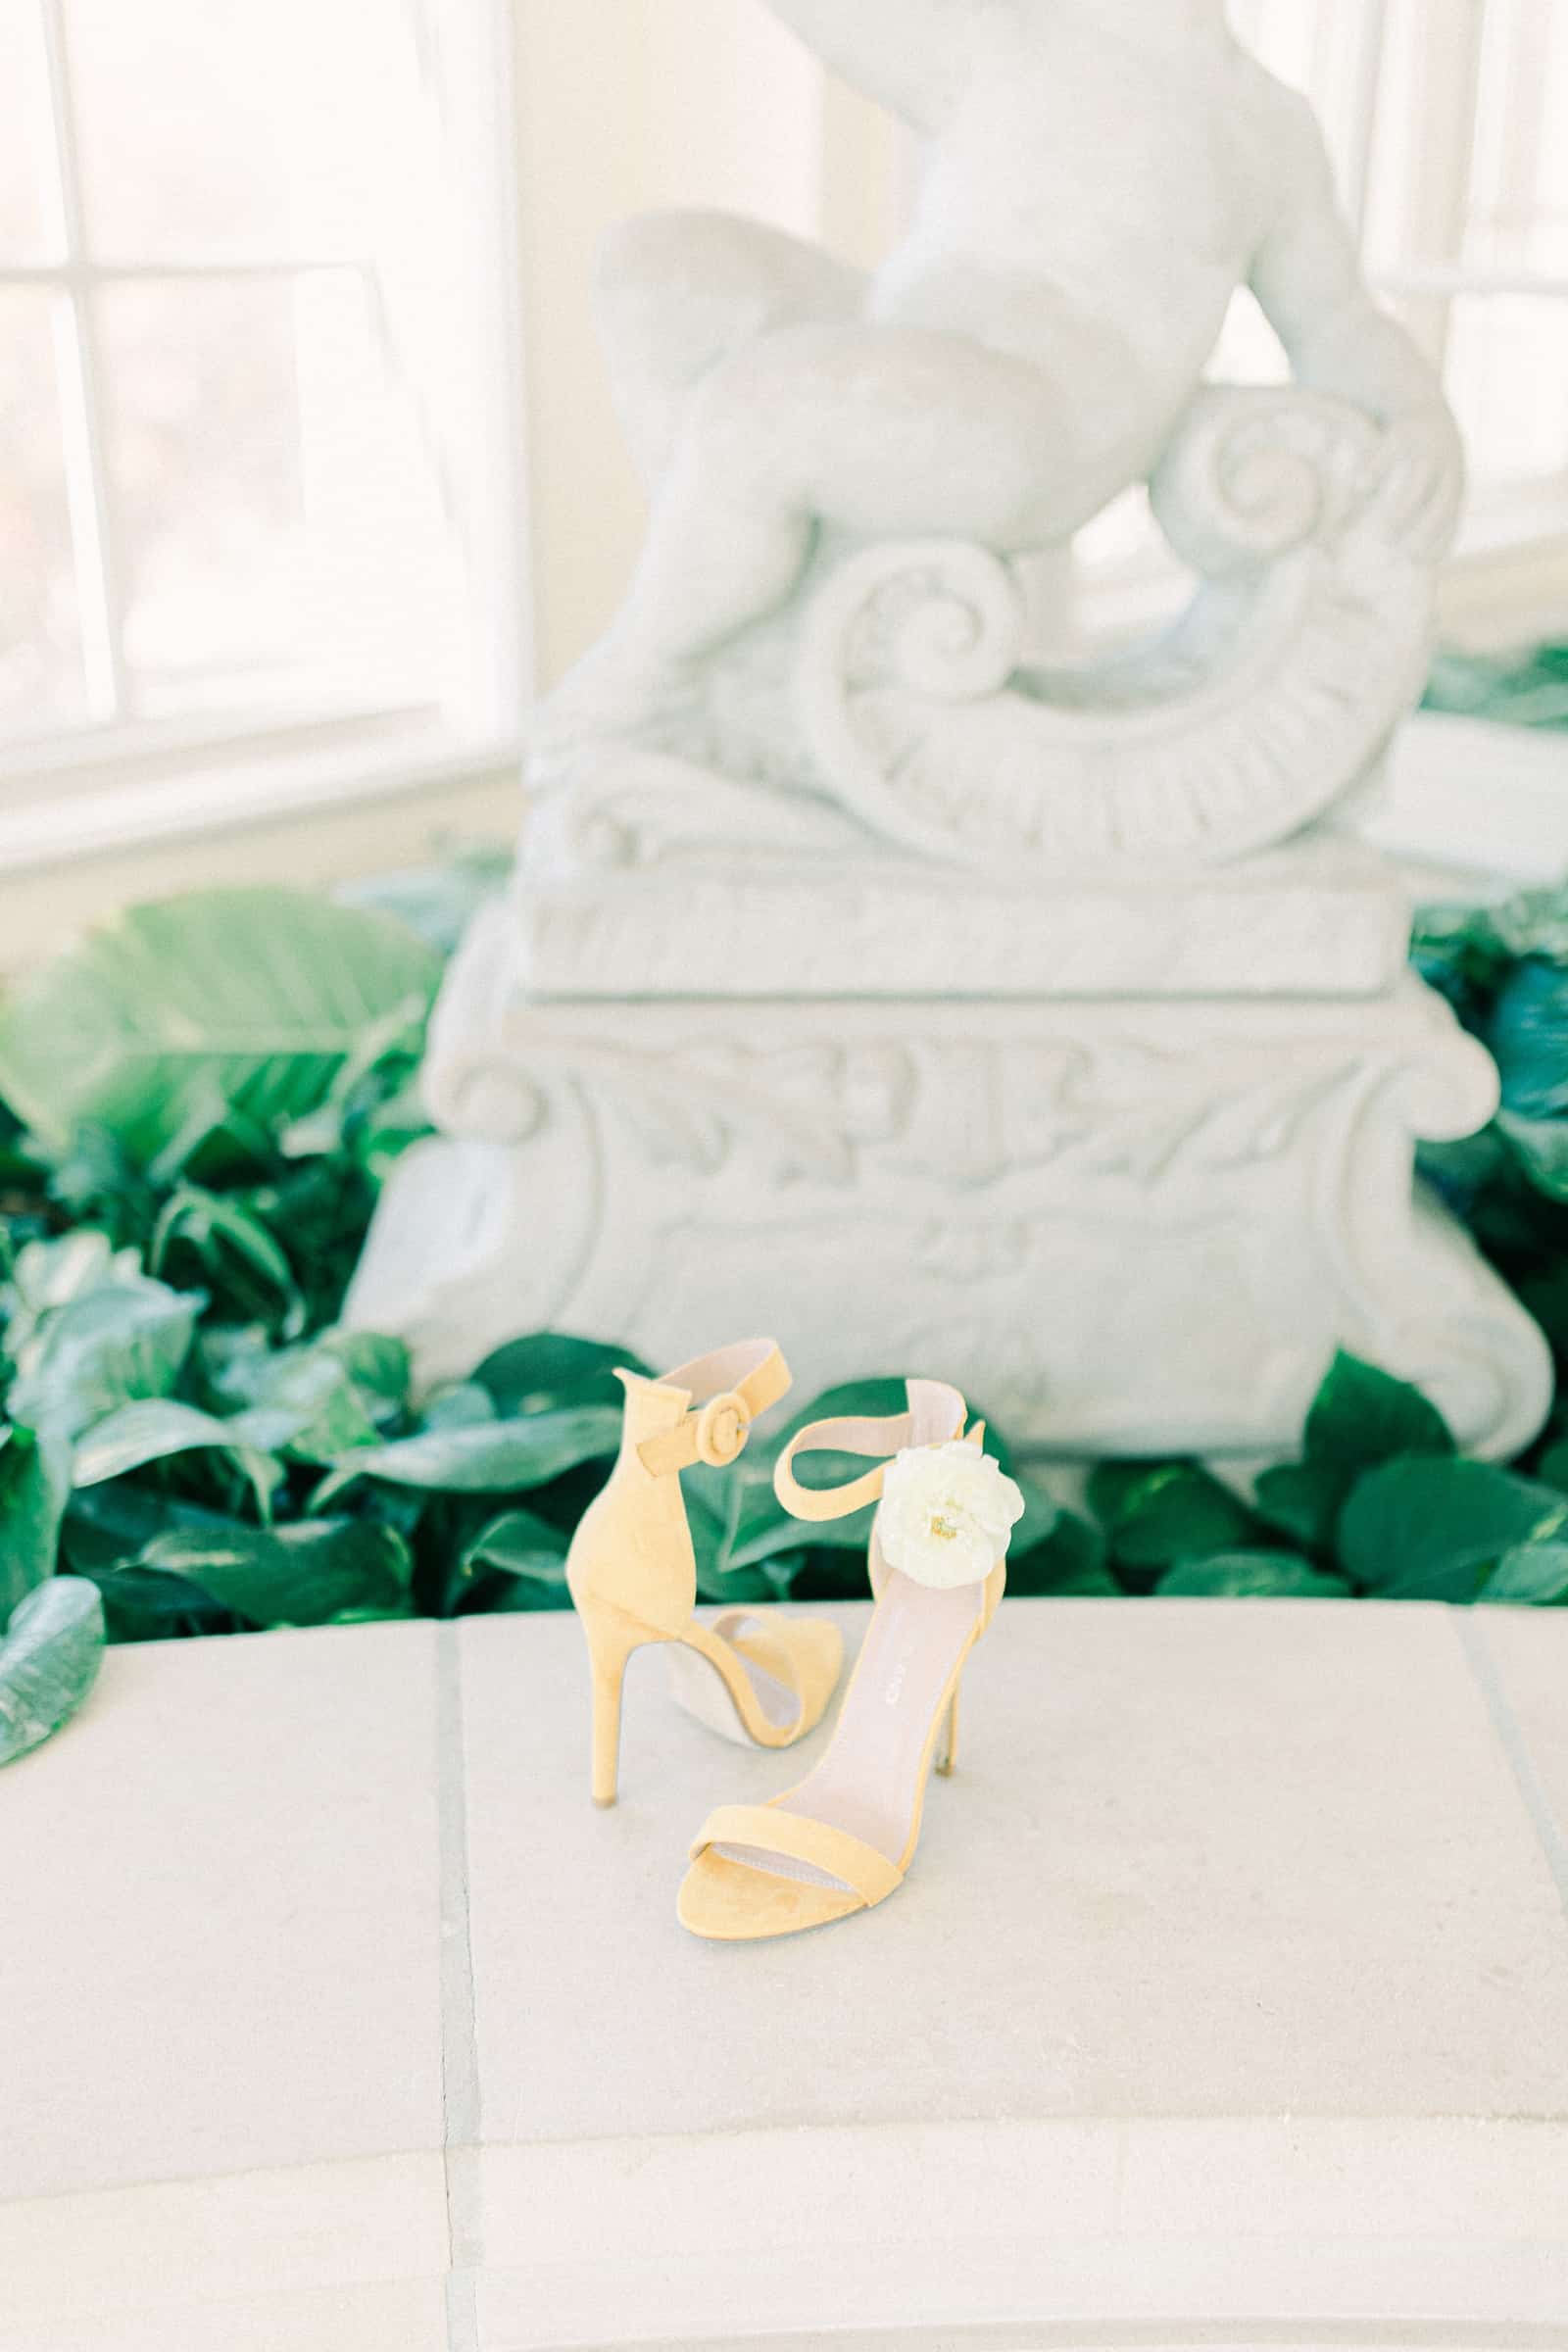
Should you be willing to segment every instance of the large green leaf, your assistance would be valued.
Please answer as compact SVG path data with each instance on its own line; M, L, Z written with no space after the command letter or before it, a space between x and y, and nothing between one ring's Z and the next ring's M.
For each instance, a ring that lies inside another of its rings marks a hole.
M116 1646L146 1642L226 1636L250 1630L250 1622L185 1578L130 1565L113 1568L97 1567L83 1571L100 1592L109 1643Z
M72 1493L61 1531L61 1568L81 1576L123 1568L139 1559L145 1544L172 1526L201 1526L221 1531L237 1524L226 1514L159 1493L126 1477Z
M356 1447L377 1444L387 1423L400 1417L410 1379L409 1353L401 1342L335 1330L294 1347L273 1351L258 1332L248 1331L207 1343L203 1355L214 1391L225 1406L275 1411L295 1423L285 1446L293 1459L324 1465Z
M1014 1471L1014 1479L1024 1499L1024 1513L1013 1529L1010 1542L1010 1555L1016 1561L1049 1543L1064 1520L1072 1516L1059 1503L1051 1488L1041 1479L1026 1471Z
M262 1627L312 1627L343 1622L401 1617L409 1614L412 1563L405 1540L389 1527L341 1520L301 1523L270 1530L236 1527L222 1532L188 1529L164 1533L148 1544L138 1565L196 1584L222 1604Z
M1440 1412L1419 1390L1342 1350L1336 1357L1308 1415L1304 1448L1309 1462L1358 1470L1402 1454L1453 1455L1455 1440Z
M1568 1109L1568 972L1539 957L1527 957L1518 964L1500 993L1494 1010L1489 1042L1502 1076L1503 1102L1509 1111L1530 1119L1551 1118Z
M1032 1543L1020 1551L1016 1544L1008 1566L1007 1592L1018 1597L1121 1598L1121 1589L1106 1566L1106 1544L1102 1531L1076 1513L1059 1509L1046 1541ZM1022 1528L1031 1524L1027 1513Z
M1532 1117L1506 1109L1499 1113L1494 1128L1506 1141L1531 1186L1556 1203L1568 1202L1568 1119L1553 1117Z
M0 1009L0 1094L49 1144L62 1149L82 1121L99 1123L138 1164L189 1154L204 1137L239 1126L264 1136L318 1107L370 1034L417 1037L442 973L440 956L397 921L280 888L206 892L124 911L18 988Z
M1544 1542L1521 1546L1505 1554L1483 1588L1480 1599L1489 1604L1546 1606L1568 1606L1568 1542Z
M13 1613L0 1651L0 1766L11 1763L42 1743L64 1725L81 1705L97 1676L105 1643L104 1612L96 1587L80 1579L54 1576L26 1597Z
M502 1418L489 1392L476 1382L459 1382L436 1391L425 1399L419 1415L419 1434L495 1425Z
M532 1612L561 1608L566 1600L565 1564L566 1541L551 1524L524 1510L513 1510L489 1522L466 1548L462 1565L462 1582L483 1597L485 1606L506 1613Z
M126 1475L153 1462L194 1451L219 1450L230 1454L250 1481L265 1516L282 1473L271 1455L298 1428L297 1417L261 1407L224 1421L172 1399L128 1404L99 1423L77 1444L74 1476L77 1488L89 1488Z
M570 1406L598 1404L620 1408L624 1393L613 1375L617 1368L648 1376L651 1368L628 1348L547 1332L520 1338L496 1350L481 1364L472 1378L489 1393L503 1418L515 1418Z
M409 1347L402 1339L368 1331L335 1329L321 1336L316 1344L329 1351L344 1366L372 1418L380 1425L398 1419L406 1407L413 1376Z
M224 1273L226 1256L277 1302L273 1319L291 1336L304 1326L304 1301L287 1255L268 1226L238 1202L188 1183L178 1187L159 1216L149 1247L150 1271L162 1274L169 1251L181 1242L194 1251L206 1278Z
M51 1240L33 1240L17 1250L8 1281L0 1291L0 1318L4 1321L6 1350L19 1362L47 1315L102 1287L134 1284L143 1273L140 1252L133 1249L116 1249L108 1234L90 1225Z
M1342 1565L1354 1582L1382 1597L1466 1602L1475 1600L1493 1567L1521 1546L1557 1539L1568 1526L1568 1496L1475 1460L1409 1457L1386 1464L1360 1479L1340 1520L1338 1543Z
M1091 1481L1090 1499L1105 1531L1112 1557L1123 1567L1138 1570L1165 1569L1190 1559L1248 1546L1257 1534L1255 1517L1229 1488L1194 1462L1102 1464Z
M1558 727L1568 725L1568 650L1559 644L1546 643L1533 649L1496 654L1447 650L1435 659L1426 695L1426 708L1483 718L1504 725Z
M1343 1578L1320 1573L1298 1555L1260 1551L1220 1554L1207 1559L1190 1561L1166 1573L1156 1589L1160 1597L1285 1598L1342 1599L1348 1596L1349 1587Z
M695 1475L690 1483L707 1489L722 1530L715 1570L721 1577L757 1567L789 1554L817 1546L865 1554L875 1508L872 1504L837 1520L807 1522L797 1519L780 1504L773 1490L771 1464L764 1455L749 1453L729 1471L710 1472L701 1483ZM819 1483L837 1484L850 1477L861 1475L872 1465L855 1458L824 1455L811 1460L838 1467L839 1476Z
M489 1521L467 1548L465 1564L469 1568L487 1567L564 1588L567 1539L557 1529L534 1513L514 1508Z
M97 1288L43 1317L23 1356L10 1400L12 1414L31 1426L74 1436L128 1402L166 1398L174 1387L188 1353L202 1303L199 1296L174 1292L163 1284L138 1279Z
M532 1417L431 1430L410 1439L345 1452L315 1499L318 1510L356 1479L367 1477L433 1493L504 1494L539 1489L580 1464L612 1454L618 1446L621 1416L610 1407L588 1406L539 1414Z
M1276 1465L1260 1474L1253 1489L1256 1513L1270 1531L1278 1530L1312 1552L1332 1552L1340 1514L1354 1482L1355 1473L1348 1464L1323 1461Z
M56 1568L61 1521L70 1490L70 1450L61 1440L42 1438L28 1429L0 1426L0 1625L30 1591L52 1576Z
M1497 906L1485 908L1470 919L1509 958L1540 957L1558 965L1568 965L1568 887L1559 884L1521 893Z

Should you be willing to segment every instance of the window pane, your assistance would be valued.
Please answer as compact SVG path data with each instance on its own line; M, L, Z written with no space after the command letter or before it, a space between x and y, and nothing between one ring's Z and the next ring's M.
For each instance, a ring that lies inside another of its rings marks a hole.
M1546 299L1462 299L1453 306L1449 351L1449 388L1465 433L1476 492L1568 476L1568 305Z
M31 289L0 288L0 734L30 734L80 721L85 714L85 693L53 340L53 296Z
M400 387L367 284L356 271L317 271L296 279L155 280L106 287L99 295L99 326L111 406L111 469L125 603L125 658L131 693L143 713L206 709L268 710L318 698L402 706L439 699L452 656L451 632L461 612L451 545L416 405Z
M380 209L378 182L413 146L422 90L411 10L394 0L69 0L68 18L89 232L97 258L120 261L362 255L371 249Z
M38 0L0 0L0 263L14 264L55 258L54 205L45 199L53 170L51 115Z
M1568 22L1553 0L1494 0L1484 19L1480 99L1466 260L1474 268L1562 273L1568 264Z

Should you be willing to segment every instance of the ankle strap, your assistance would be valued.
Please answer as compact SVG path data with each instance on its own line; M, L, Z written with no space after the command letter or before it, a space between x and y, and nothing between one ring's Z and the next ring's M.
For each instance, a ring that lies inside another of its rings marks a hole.
M962 1438L968 1413L962 1394L943 1383L912 1380L907 1383L908 1409L899 1416L834 1419L810 1424L792 1441L777 1464L773 1483L780 1503L797 1519L820 1523L843 1518L879 1500L890 1459L914 1445L947 1443ZM842 1486L830 1489L806 1489L795 1478L793 1464L800 1454L826 1451L880 1457L874 1469Z
M656 1476L679 1472L699 1462L717 1468L727 1467L744 1453L753 1421L786 1394L793 1382L786 1362L775 1342L766 1339L740 1343L698 1359L663 1376L656 1385L684 1392L689 1408L674 1428L640 1445L637 1454L645 1467Z

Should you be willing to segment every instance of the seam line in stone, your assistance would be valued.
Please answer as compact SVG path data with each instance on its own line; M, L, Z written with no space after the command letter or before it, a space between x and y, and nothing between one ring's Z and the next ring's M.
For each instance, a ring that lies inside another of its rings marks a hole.
M1542 1782L1526 1737L1513 1712L1482 1622L1473 1611L1456 1612L1460 1642L1515 1779L1516 1786L1553 1880L1564 1913L1568 1917L1568 1838Z
M440 1939L440 2017L444 2168L449 2256L445 2294L448 2352L479 2352L475 2283L481 2260L481 2218L473 2154L479 2142L480 2103L472 1961L463 1702L458 1627L445 1622L437 1628L437 1775Z

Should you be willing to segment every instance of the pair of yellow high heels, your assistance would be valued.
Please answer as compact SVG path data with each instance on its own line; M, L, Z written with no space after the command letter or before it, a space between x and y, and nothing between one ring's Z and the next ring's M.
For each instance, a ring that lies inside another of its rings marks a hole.
M800 1933L881 1903L901 1886L918 1844L928 1774L953 1771L961 1674L1003 1597L1009 1532L1024 1510L1021 1493L982 1449L983 1428L968 1430L965 1398L946 1384L910 1380L904 1415L819 1422L800 1432L779 1460L774 1484L781 1502L800 1520L825 1522L878 1502L869 1544L870 1583L878 1603L828 1751L804 1783L761 1806L721 1806L696 1839L678 1904L680 1921L699 1936L744 1941ZM654 1379L619 1373L627 1396L620 1450L608 1486L581 1521L567 1563L567 1581L587 1638L593 1684L593 1797L601 1807L616 1802L623 1680L628 1657L646 1643L672 1643L677 1696L715 1728L773 1749L794 1745L820 1722L839 1679L843 1643L831 1623L732 1612L710 1625L696 1621L696 1568L680 1475L698 1462L725 1468L744 1452L754 1420L788 1393L791 1375L774 1342L740 1343ZM805 1489L794 1475L798 1457L820 1450L873 1458L877 1467L839 1489Z

